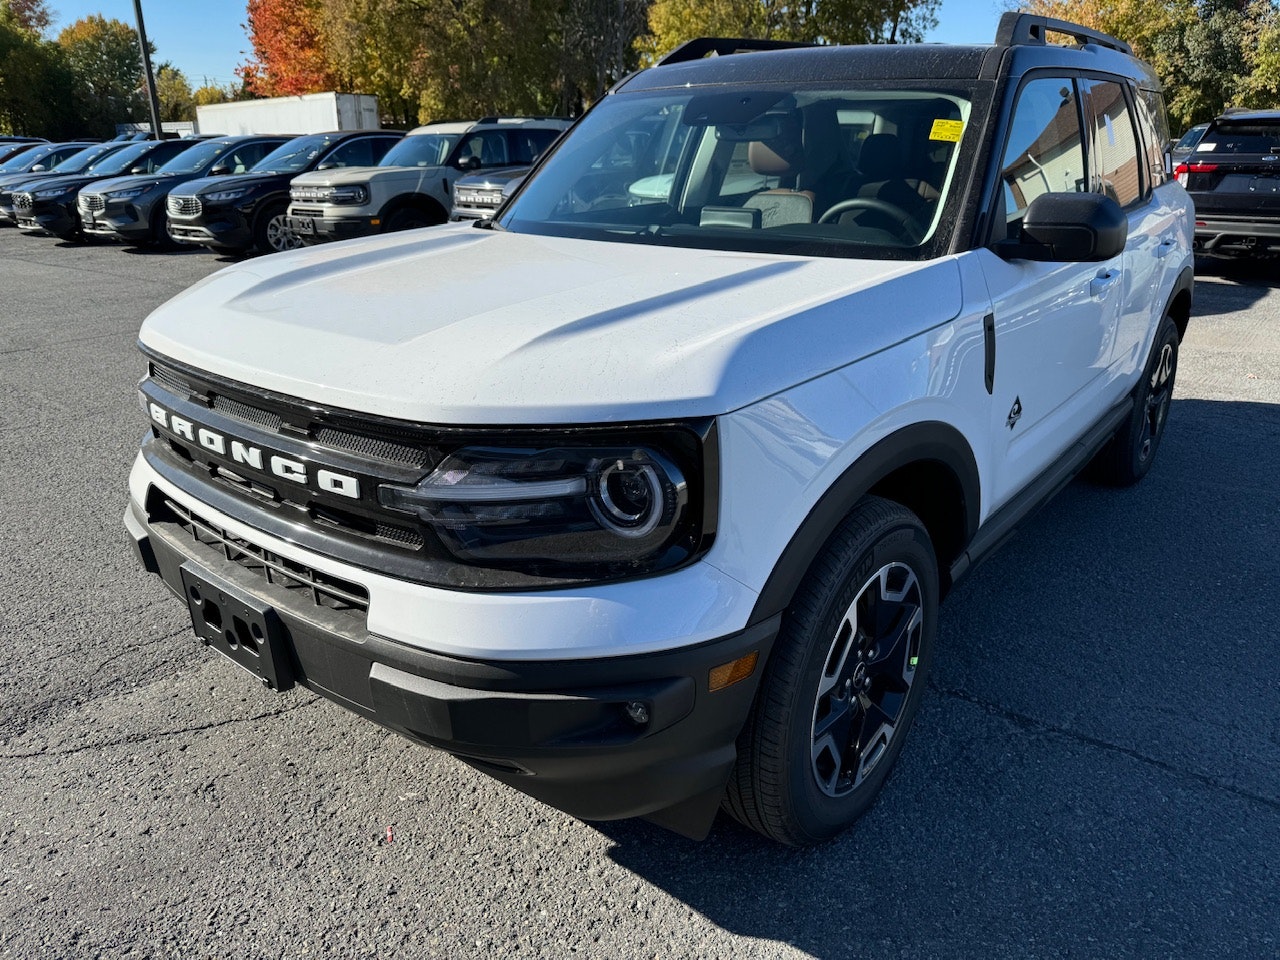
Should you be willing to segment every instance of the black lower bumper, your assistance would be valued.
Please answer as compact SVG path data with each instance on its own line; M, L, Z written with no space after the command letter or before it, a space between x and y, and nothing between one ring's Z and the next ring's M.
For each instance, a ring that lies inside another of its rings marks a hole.
M268 581L224 548L201 542L165 511L154 490L145 512L131 504L133 540L140 562L185 600L183 568L235 586L238 593L276 619L286 669L295 682L412 739L442 749L521 791L581 819L604 820L643 816L687 836L702 838L710 828L736 757L735 740L745 721L779 624L776 618L734 635L669 652L621 657L562 661L477 661L437 655L371 634L362 626L363 615L340 614L312 603L306 592ZM757 653L756 667L748 678L712 693L708 686L711 669Z
M1195 225L1193 245L1195 252L1208 255L1232 256L1270 255L1280 253L1280 218L1269 220L1260 220L1241 217L1217 216L1210 214L1201 215L1198 211Z
M77 239L80 235L80 225L77 212L60 203L42 202L38 201L33 207L25 210L17 211L17 223L20 229L45 232L66 240Z
M290 214L286 222L290 230L306 244L314 244L374 235L380 231L382 224L381 218L369 216L334 218L319 216Z

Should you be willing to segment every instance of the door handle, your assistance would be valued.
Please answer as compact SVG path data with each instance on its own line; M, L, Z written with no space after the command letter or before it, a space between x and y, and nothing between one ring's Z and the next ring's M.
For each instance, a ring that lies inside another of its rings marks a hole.
M1156 257L1161 260L1171 252L1177 243L1176 238L1166 238L1160 243L1156 249Z
M1120 275L1120 271L1103 269L1098 271L1094 279L1090 281L1089 291L1092 297L1099 300L1105 300Z

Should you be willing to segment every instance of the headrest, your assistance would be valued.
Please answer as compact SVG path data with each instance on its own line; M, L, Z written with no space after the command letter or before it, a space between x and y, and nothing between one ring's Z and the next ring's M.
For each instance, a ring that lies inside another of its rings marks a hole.
M858 168L868 182L876 182L903 177L902 153L899 139L896 134L871 134L863 141L858 161Z
M804 166L804 150L800 120L790 113L780 117L780 129L778 135L766 141L751 141L748 145L748 162L753 172L766 176L786 176L798 173Z

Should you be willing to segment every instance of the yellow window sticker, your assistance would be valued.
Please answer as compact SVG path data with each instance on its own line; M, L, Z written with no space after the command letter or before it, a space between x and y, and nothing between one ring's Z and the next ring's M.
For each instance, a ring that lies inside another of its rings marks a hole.
M929 137L930 140L958 143L961 139L964 125L961 120L935 119L933 123Z

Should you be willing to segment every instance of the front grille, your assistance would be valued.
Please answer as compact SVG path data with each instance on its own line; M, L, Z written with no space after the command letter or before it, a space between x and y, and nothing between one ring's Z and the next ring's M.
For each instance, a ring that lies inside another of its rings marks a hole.
M315 434L315 439L321 443L365 456L425 468L431 465L431 457L424 449L379 438L322 426Z
M82 210L95 213L105 210L106 203L105 196L96 194L87 194L81 193L79 196L79 205Z
M200 215L202 209L202 204L199 198L194 196L175 196L171 194L167 199L167 212L172 216L182 216L187 217Z
M21 211L33 209L34 204L34 198L32 194L28 192L19 192L13 194L13 206L15 211Z
M290 212L292 216L319 218L323 217L324 213L323 209L313 208L293 207Z
M274 431L279 431L283 423L283 418L276 414L249 405L220 394L214 394L211 405L217 411L239 420Z
M157 364L151 363L149 372L152 378L171 392L185 399L190 396L192 389L190 382L164 367Z
M154 524L171 524L185 532L192 542L207 551L219 554L227 561L253 573L277 591L286 591L291 599L348 615L363 622L367 613L369 603L367 590L358 584L325 574L307 565L294 562L260 546L232 534L153 488L148 498L147 509L149 519Z

